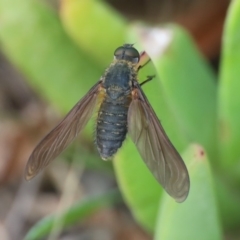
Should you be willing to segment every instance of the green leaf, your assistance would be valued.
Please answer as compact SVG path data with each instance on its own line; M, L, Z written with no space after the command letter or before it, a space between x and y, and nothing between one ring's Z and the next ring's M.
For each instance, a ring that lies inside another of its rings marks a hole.
M79 46L87 52L97 61L99 65L105 68L109 65L109 63L112 59L114 50L125 43L126 27L126 20L114 10L102 1L92 0L84 1L86 0L63 0L61 8L61 18L65 26L66 30L69 34L76 42Z
M118 182L120 185L121 190L127 203L136 219L148 230L152 232L154 229L159 201L163 191L162 188L145 165L131 139L127 138L127 139L123 146L119 151L114 161L114 166L117 176ZM172 125L175 129L168 106L160 87L159 80L156 78L149 83L143 86L143 89L157 113L161 109L160 119L166 119L160 122L165 122L169 126L172 122ZM151 63L142 69L139 78L141 83L148 75L153 75L155 71Z
M221 143L219 148L220 152L219 156L221 161L220 163L225 175L227 173L232 180L240 182L240 163L239 159L240 153L240 129L239 125L240 121L240 99L239 95L240 83L239 79L240 77L240 70L239 66L240 60L240 34L239 30L240 20L240 1L231 1L230 7L228 11L224 32L220 74L219 97L219 103L220 137Z
M101 71L85 53L76 47L65 33L63 29L56 13L51 9L40 1L10 0L0 0L0 14L1 18L0 35L0 40L3 47L2 48L6 54L26 76L33 87L40 93L53 103L57 105L61 110L66 111L75 104L100 77Z
M150 55L157 72L157 78L142 87L150 101L170 139L180 153L192 142L199 142L205 146L214 156L216 152L215 146L216 142L216 89L215 78L209 67L196 49L188 35L180 28L171 26L163 29L171 32L172 36L170 44L161 55ZM124 145L114 162L118 180L125 199L137 220L148 230L153 231L155 225L159 202L163 190L146 167L133 144L129 140ZM161 29L144 29L138 26L130 29L131 38L135 31L135 38L142 42L143 48L147 50L152 47L156 46L153 35L151 35L151 31L158 31ZM152 65L145 67L139 77L142 81L149 75L155 74ZM149 44L145 39L149 34ZM159 49L155 49L157 54Z
M91 196L84 200L79 201L75 206L73 206L65 212L57 216L57 221L62 225L62 229L72 225L78 221L84 220L98 210L104 207L108 206L113 205L122 201L121 195L118 190L111 190L113 191L96 196ZM43 219L30 229L26 236L23 240L34 240L41 239L52 231L55 225L54 225L56 220L56 216L52 215L47 217Z
M184 159L186 160L188 169L190 174L191 184L189 195L186 201L180 204L176 202L168 196L166 195L162 202L159 214L159 218L156 227L156 233L155 240L161 239L168 240L184 240L188 239L201 240L218 240L223 239L217 211L213 182L208 160L206 153L200 145L191 145L183 155Z
M157 72L162 84L162 88L169 106L172 112L172 117L179 129L177 133L185 137L188 143L193 142L197 142L204 146L211 156L216 156L217 130L216 124L217 120L217 93L216 78L208 64L199 53L189 35L181 28L175 25L170 25L163 28L155 29L150 29L142 39L143 45L155 65ZM151 42L155 38L162 39L163 45L166 38L169 38L169 45L165 49L161 49L161 40L159 47ZM175 129L171 126L169 130L171 137L171 130ZM166 126L167 132L168 127Z
M129 207L137 221L138 221L149 231L153 232L157 215L157 211L159 203L159 199L162 194L162 188L152 175L137 152L135 147L131 140L127 138L127 140L123 147L117 155L114 160L114 165L117 176L117 179L121 189L121 191Z
M240 214L239 201L240 203L240 194L239 189L240 188L229 185L228 181L226 181L225 174L223 174L223 173L216 176L215 175L216 196L218 200L218 203L221 220L222 224L224 227L225 231L234 230L239 230Z

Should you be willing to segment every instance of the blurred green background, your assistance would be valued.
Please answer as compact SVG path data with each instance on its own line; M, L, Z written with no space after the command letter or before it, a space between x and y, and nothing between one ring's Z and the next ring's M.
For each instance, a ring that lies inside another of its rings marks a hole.
M2 206L1 219L4 224L0 233L2 239L42 239L47 235L51 239L73 239L72 231L76 239L114 239L199 240L240 239L240 213L240 126L240 98L238 93L240 88L240 44L240 1L234 1L191 1L178 0L172 1L117 1L77 0L48 1L0 0L1 84L0 94L1 126L1 156L3 164L1 177L2 191L0 202ZM41 176L29 183L22 181L22 175L26 161L33 148L40 138L50 130L99 79L112 60L114 50L125 43L135 43L136 48L140 51L146 50L152 60L139 74L139 81L145 80L146 76L156 74L157 78L145 85L143 89L173 144L181 154L189 170L191 185L189 196L184 203L178 204L166 194L145 166L134 145L128 137L112 163L101 160L94 146L94 117L76 142L60 157L64 161L57 161L50 165ZM106 218L111 222L106 231L96 231L96 225L102 230L102 224ZM42 216L36 214L36 210L42 204L44 209ZM43 204L43 193L51 198ZM51 212L52 215L40 220ZM92 233L86 238L86 232ZM9 231L14 226L15 230Z

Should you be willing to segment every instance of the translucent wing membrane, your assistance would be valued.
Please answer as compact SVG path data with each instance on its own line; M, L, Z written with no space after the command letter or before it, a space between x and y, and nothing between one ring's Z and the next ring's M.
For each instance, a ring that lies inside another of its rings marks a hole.
M59 155L76 137L80 131L84 128L87 123L92 115L95 106L97 101L97 97L99 89L99 81L73 108L61 122L49 133L43 138L34 150L31 155L28 161L25 172L25 178L28 180L34 177L42 169L49 164L49 162Z
M138 84L136 83L133 96L134 96L129 108L128 119L128 131L140 154L144 161L155 177L169 194L171 196L178 202L181 202L185 200L188 194L190 185L189 177L187 169L181 157L169 140L161 124L143 92Z

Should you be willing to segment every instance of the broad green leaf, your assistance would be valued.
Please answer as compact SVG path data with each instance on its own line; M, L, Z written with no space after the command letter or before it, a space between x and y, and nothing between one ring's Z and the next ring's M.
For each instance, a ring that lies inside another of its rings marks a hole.
M215 177L216 195L218 201L219 213L220 213L221 221L225 231L233 230L239 230L240 216L240 207L239 209L240 196L239 187L233 186L231 186L225 177L226 175L222 173L217 175L215 173Z
M169 196L165 195L160 208L158 221L156 227L156 233L155 240L184 240L188 239L201 240L218 240L223 239L218 215L213 182L212 176L205 150L199 145L191 145L183 155L184 159L186 160L188 169L190 174L191 184L189 195L186 201L180 204L169 198Z
M170 25L165 27L146 30L149 31L146 35L142 37L143 46L153 61L162 84L163 91L165 94L167 101L172 112L172 118L174 118L176 123L188 142L197 142L204 146L211 156L216 156L216 144L217 130L216 123L217 115L216 108L217 96L216 79L210 67L200 54L190 37L183 29L175 25ZM165 49L161 49L160 45L165 42L167 37L171 43ZM168 129L171 131L172 127Z
M219 113L220 127L219 125L221 143L219 148L220 152L220 162L222 169L232 180L240 182L240 142L240 99L239 95L240 83L240 70L239 66L240 60L240 33L239 29L240 23L240 1L231 1L230 7L228 12L224 30L222 55L221 62L219 93Z
M145 93L157 114L166 132L179 152L181 152L192 142L200 142L208 148L212 155L217 154L215 153L216 133L216 93L215 78L213 74L206 63L200 55L189 37L183 30L176 27L164 28L171 33L172 36L168 46L164 48L162 54L156 55L150 55L156 70L149 66L139 75L142 81L148 75L153 75L156 71L158 77L142 87ZM162 187L158 184L144 164L131 140L127 140L114 162L119 183L125 198L134 215L139 222L151 232L154 228L160 199L162 194ZM133 27L130 31L132 36L135 30L135 38L142 43L143 48L138 50L153 48L155 47L154 36L150 34L151 30L148 30L137 27ZM146 41L146 36L149 36L149 42ZM154 31L159 31L159 29L152 29ZM159 50L160 49L156 49L156 54Z
M66 30L79 46L87 52L104 68L108 66L113 57L113 53L115 49L125 43L126 25L126 20L114 10L102 1L92 0L63 0L61 8L61 18L65 26Z
M160 198L162 194L162 188L152 175L142 160L130 138L127 138L127 140L119 151L114 161L114 165L120 187L129 206L137 220L149 231L153 231L155 226L156 216ZM157 77L143 87L143 89L154 109L158 115L164 127L166 126L173 127L172 131L179 131L175 124L174 119L170 117L172 116L165 98L158 78ZM153 75L155 72L152 65L150 64L142 70L139 78L141 83L148 75ZM179 135L180 140L176 140L182 148L185 144L183 136Z
M56 13L46 5L39 1L11 0L0 0L0 39L4 52L21 71L22 71L36 91L42 94L60 109L66 111L70 109L88 90L100 77L101 73L99 69L89 58L85 53L76 47L65 33L63 29Z
M92 196L80 201L69 209L63 213L59 216L57 216L57 221L62 225L63 229L74 224L78 221L84 220L98 210L104 207L113 205L122 201L121 195L118 190L111 190L113 191L96 196ZM24 239L25 240L34 240L41 239L52 231L56 220L56 216L52 215L43 219L31 228Z
M139 155L134 145L130 139L127 139L119 154L115 157L114 161L114 165L121 191L129 207L137 221L141 223L145 228L151 232L153 232L157 215L157 211L159 203L159 199L161 196L163 190L159 184L154 178L151 173L146 167L143 161Z

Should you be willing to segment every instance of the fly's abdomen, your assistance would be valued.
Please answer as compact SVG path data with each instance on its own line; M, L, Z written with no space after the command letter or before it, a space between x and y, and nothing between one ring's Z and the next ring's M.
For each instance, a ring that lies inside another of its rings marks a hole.
M97 147L102 159L106 160L111 158L117 151L121 147L123 142L125 139L127 131L127 116L128 112L129 102L126 97L126 100L114 104L105 100L101 105L99 112L97 121L96 138Z

